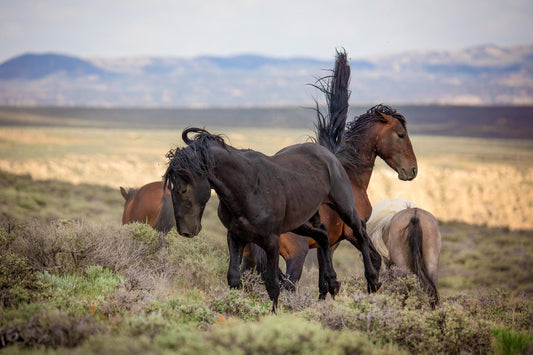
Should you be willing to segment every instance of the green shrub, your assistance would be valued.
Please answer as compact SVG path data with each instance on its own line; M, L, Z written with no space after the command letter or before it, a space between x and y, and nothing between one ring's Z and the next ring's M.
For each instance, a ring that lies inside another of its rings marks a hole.
M494 328L492 332L494 339L494 349L497 354L503 354L507 355L522 354L526 353L526 349L530 354L533 349L533 333L529 332L518 332L513 330L502 328Z
M210 307L216 312L229 316L235 316L244 319L257 319L261 316L269 314L271 305L270 301L266 302L250 299L242 290L230 290L222 295L211 300Z
M205 336L208 343L209 352L217 354L309 354L372 354L371 345L361 333L346 331L335 331L323 328L320 324L312 322L303 322L299 319L289 315L279 315L277 316L268 316L257 322L250 323L237 321L233 322L229 321L213 327Z

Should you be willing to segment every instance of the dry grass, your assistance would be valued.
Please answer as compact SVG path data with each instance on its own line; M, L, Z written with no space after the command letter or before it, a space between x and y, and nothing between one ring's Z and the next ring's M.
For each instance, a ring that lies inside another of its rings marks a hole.
M442 221L459 221L481 225L508 227L512 229L533 229L533 188L533 142L524 141L415 136L413 142L419 163L419 175L413 182L402 182L397 179L396 174L379 159L369 186L369 195L373 203L385 198L400 197L406 198L431 211ZM134 187L160 179L166 164L164 155L169 149L181 144L181 126L172 131L154 130L127 130L63 128L21 128L1 127L0 132L0 170L18 174L29 174L35 179L57 179L75 183L92 183L116 187L121 186ZM251 148L270 154L285 146L306 141L313 132L303 129L280 129L224 128L208 127L211 131L226 134L231 145L241 148Z

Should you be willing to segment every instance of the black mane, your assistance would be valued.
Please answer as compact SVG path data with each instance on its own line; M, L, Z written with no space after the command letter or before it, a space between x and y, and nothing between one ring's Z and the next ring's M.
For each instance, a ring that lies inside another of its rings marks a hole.
M393 117L399 120L401 124L405 127L407 122L405 117L395 109L387 105L379 104L368 109L367 112L355 118L347 124L343 143L338 154L338 158L346 169L352 169L373 167L371 165L366 163L361 160L358 154L358 151L363 141L365 134L371 125L378 121L382 122L386 122L385 118L379 113L382 113Z
M186 129L182 132L182 138L187 145L187 147L171 149L165 156L169 159L167 171L164 173L165 187L169 179L173 179L180 178L189 184L192 180L194 175L207 175L214 165L214 162L207 153L208 147L214 142L219 143L222 147L227 148L226 144L222 136L213 134L204 129L191 127ZM191 139L188 136L189 132L197 134Z

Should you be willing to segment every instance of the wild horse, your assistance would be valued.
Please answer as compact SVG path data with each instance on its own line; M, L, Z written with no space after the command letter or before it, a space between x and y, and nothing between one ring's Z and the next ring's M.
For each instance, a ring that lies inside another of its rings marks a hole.
M437 288L441 241L441 236L437 219L429 212L416 206L408 200L396 198L383 200L375 204L370 218L367 223L367 230L376 248L381 255L387 267L395 265L409 270L418 276L422 287L431 298L431 306L434 307L439 304L439 294Z
M339 215L341 220L352 229L362 251L368 291L374 292L382 285L378 282L379 272L373 265L370 259L380 259L379 255L371 245L362 222L357 214L347 174L333 153L317 143L305 143L287 147L270 157L252 150L239 150L227 145L222 137L199 128L188 128L183 131L182 138L188 146L168 151L169 164L164 176L165 184L171 191L177 230L182 236L193 237L200 232L202 215L212 187L219 197L218 217L226 228L230 259L227 277L230 287L241 287L240 267L244 244L252 242L263 248L266 253L265 285L275 312L280 290L278 267L280 245L279 238L281 233L293 231L311 235L320 247L319 253L325 261L324 274L329 292L333 295L340 290L332 264L327 234L306 224L317 212L321 204L326 204ZM189 139L191 133L196 135Z
M125 200L122 222L124 224L135 222L147 223L155 229L162 232L166 233L175 226L175 222L170 191L164 187L164 181L155 181L147 184L138 189L131 189L127 190L120 186L121 193Z
M405 117L389 106L383 105L376 105L360 116L349 122L345 130L349 94L346 94L349 78L349 69L343 69L345 58L338 56L332 82L318 86L326 95L329 106L329 115L325 116L319 113L317 127L317 141L333 151L348 175L352 193L358 214L363 220L367 220L373 210L366 191L371 177L376 157L380 157L397 173L400 180L413 180L417 174L417 162L407 130ZM285 288L294 290L294 285L300 278L308 249L318 247L314 240L307 238L307 241L294 233L285 233L280 236L280 251L287 264L286 277L282 282ZM361 245L354 236L349 225L345 224L338 214L325 204L320 209L320 218L326 226L331 248L335 248L344 238L361 251ZM264 253L258 248L252 248L252 256L244 260L243 267L255 265L259 272L264 271ZM327 293L323 276L323 261L318 254L320 298L324 298ZM338 107L346 107L344 114L338 114Z

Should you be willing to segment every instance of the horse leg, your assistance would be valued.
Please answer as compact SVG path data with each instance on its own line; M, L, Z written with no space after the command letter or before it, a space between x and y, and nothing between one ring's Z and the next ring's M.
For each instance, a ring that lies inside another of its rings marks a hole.
M280 254L286 262L286 277L282 277L281 273L279 274L282 279L282 287L290 291L295 291L295 284L300 280L307 253L309 249L307 238L302 238L302 236L290 233L285 233L280 238Z
M320 247L317 253L322 255L323 261L324 278L328 285L328 290L332 296L336 295L340 289L340 284L336 278L337 276L332 263L331 254L329 250L329 239L324 227L318 228L314 228L310 225L306 223L295 229L293 232L300 235L309 237L313 239L318 243ZM319 261L319 270L321 269L320 264L320 258ZM319 291L321 286L319 285Z
M343 221L345 223L352 229L352 233L344 236L353 246L359 245L363 258L365 273L365 277L367 281L367 289L369 293L377 291L381 286L379 280L379 271L381 267L381 257L373 245L366 231L364 222L360 219L355 209L350 207L337 204L336 206L336 210ZM340 199L336 201L343 201Z
M228 231L227 236L227 241L229 250L230 258L229 266L227 276L228 283L231 288L242 288L240 266L242 259L244 244L237 236Z
M262 246L266 253L267 260L266 265L266 269L264 273L265 284L269 298L273 301L272 308L272 312L276 314L276 312L280 290L279 275L279 252L280 254L279 245L279 235L273 234L272 233L266 241Z
M328 284L325 277L325 271L324 273L325 265L325 259L321 248L318 248L317 252L317 256L319 275L318 281L319 295L319 299L322 300L326 298L328 291Z
M243 255L241 268L241 272L248 270L252 271L256 266L256 265L253 252L252 253L252 248L250 243L247 243L244 248L243 251Z

